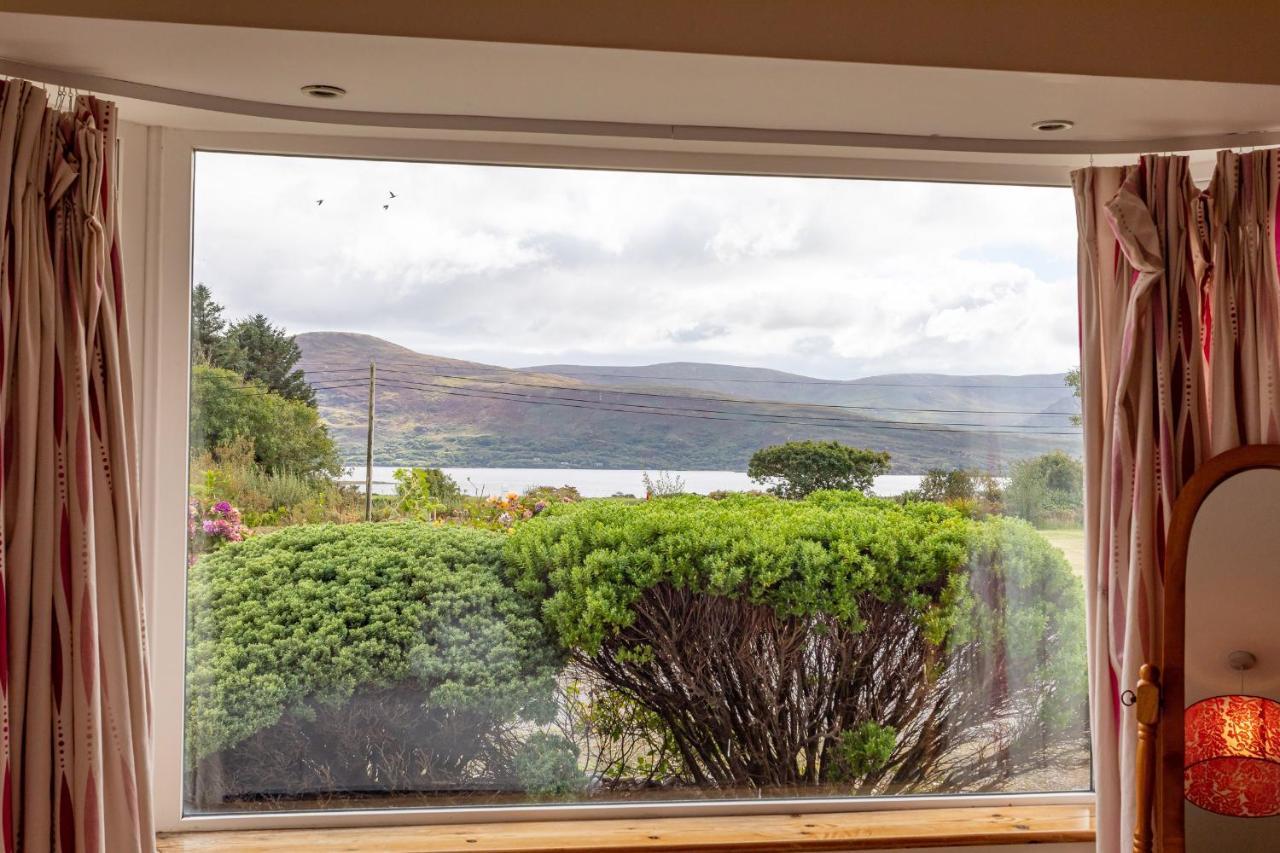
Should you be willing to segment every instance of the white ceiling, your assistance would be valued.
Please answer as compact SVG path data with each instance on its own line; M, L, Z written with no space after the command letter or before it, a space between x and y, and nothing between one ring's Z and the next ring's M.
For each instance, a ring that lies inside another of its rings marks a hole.
M126 120L203 129L269 130L390 136L477 128L464 117L627 123L628 127L580 127L583 136L639 138L670 146L672 135L712 145L782 143L812 148L943 147L993 151L1030 150L1027 144L1080 153L1173 147L1175 140L1210 148L1222 141L1203 137L1280 131L1280 86L1112 78L408 38L87 19L0 13L0 59L48 70L45 82L70 82L74 73L78 85L122 98ZM350 92L343 100L322 103L298 93L301 84L339 84ZM1076 129L1050 137L1029 127L1034 120L1070 117ZM489 123L491 132L564 133L569 127ZM823 132L904 135L914 140L823 136ZM8 73L33 69L0 63ZM774 136L760 131L817 132ZM123 84L142 84L164 90L143 90Z

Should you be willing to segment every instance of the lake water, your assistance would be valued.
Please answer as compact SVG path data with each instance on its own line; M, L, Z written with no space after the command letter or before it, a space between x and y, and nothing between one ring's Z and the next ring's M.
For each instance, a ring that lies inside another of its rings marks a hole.
M446 468L441 469L456 481L465 494L492 495L523 491L534 486L575 486L584 497L607 497L618 493L644 496L643 476L646 470L509 468ZM668 477L678 477L684 482L684 491L701 494L719 490L744 491L761 488L743 472L697 470L665 472ZM874 493L884 497L894 496L918 486L922 478L917 475L884 475L875 479ZM395 492L394 467L375 466L373 470L373 490L375 494L391 494ZM342 480L363 486L365 474L364 466L354 466L346 469ZM661 472L656 469L646 472L655 480Z

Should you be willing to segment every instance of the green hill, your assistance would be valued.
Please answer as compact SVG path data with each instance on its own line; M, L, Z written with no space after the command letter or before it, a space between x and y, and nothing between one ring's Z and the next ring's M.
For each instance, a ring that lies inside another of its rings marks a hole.
M1024 415L1002 415L994 422L1045 427L1062 424L1066 419L1052 416L1080 410L1063 374L960 376L937 374L890 374L851 380L825 380L773 370L717 364L674 362L643 366L603 366L549 365L527 368L531 372L557 374L583 381L596 381L627 388L663 385L733 396L746 396L761 400L828 405L865 406L866 414L884 416L903 415L893 409L912 409L911 416L952 422L959 411L991 411L1028 413ZM935 413L919 410L944 409Z
M632 368L556 365L516 370L417 353L374 336L320 331L296 336L322 415L348 463L364 462L368 363L377 362L379 375L375 425L375 464L468 467L533 467L745 470L750 454L762 446L798 439L830 439L891 452L896 473L920 473L929 468L965 466L1000 472L1013 460L1059 448L1079 454L1079 439L1063 417L1038 413L1074 411L1074 400L1059 375L962 377L911 374L831 382L775 371L714 364L675 363Z

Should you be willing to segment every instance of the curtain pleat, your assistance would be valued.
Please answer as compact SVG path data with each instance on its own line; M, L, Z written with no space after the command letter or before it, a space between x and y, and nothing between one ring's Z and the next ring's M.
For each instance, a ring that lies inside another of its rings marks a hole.
M1212 271L1207 286L1212 325L1209 347L1212 383L1212 452L1216 454L1245 444L1280 443L1280 300L1277 284L1277 251L1276 207L1280 181L1280 152L1274 149L1241 154L1225 151L1218 153L1216 171L1207 191L1206 219L1210 222Z
M150 804L150 711L138 529L137 454L117 218L115 109L94 98L78 98L71 113L49 109L43 91L19 80L0 84L0 463L3 547L0 551L0 641L7 646L0 662L4 743L3 843L5 851L151 851L154 845Z

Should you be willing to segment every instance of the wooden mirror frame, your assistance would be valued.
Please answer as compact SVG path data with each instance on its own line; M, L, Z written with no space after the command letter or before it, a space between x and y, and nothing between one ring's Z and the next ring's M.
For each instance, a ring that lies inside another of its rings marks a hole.
M1280 445L1245 445L1218 455L1201 465L1176 498L1168 536L1163 578L1164 590L1163 641L1160 664L1161 688L1158 731L1159 758L1155 788L1155 818L1159 851L1163 853L1185 853L1184 814L1185 607L1187 558L1193 526L1201 506L1219 485L1245 470L1280 469Z

